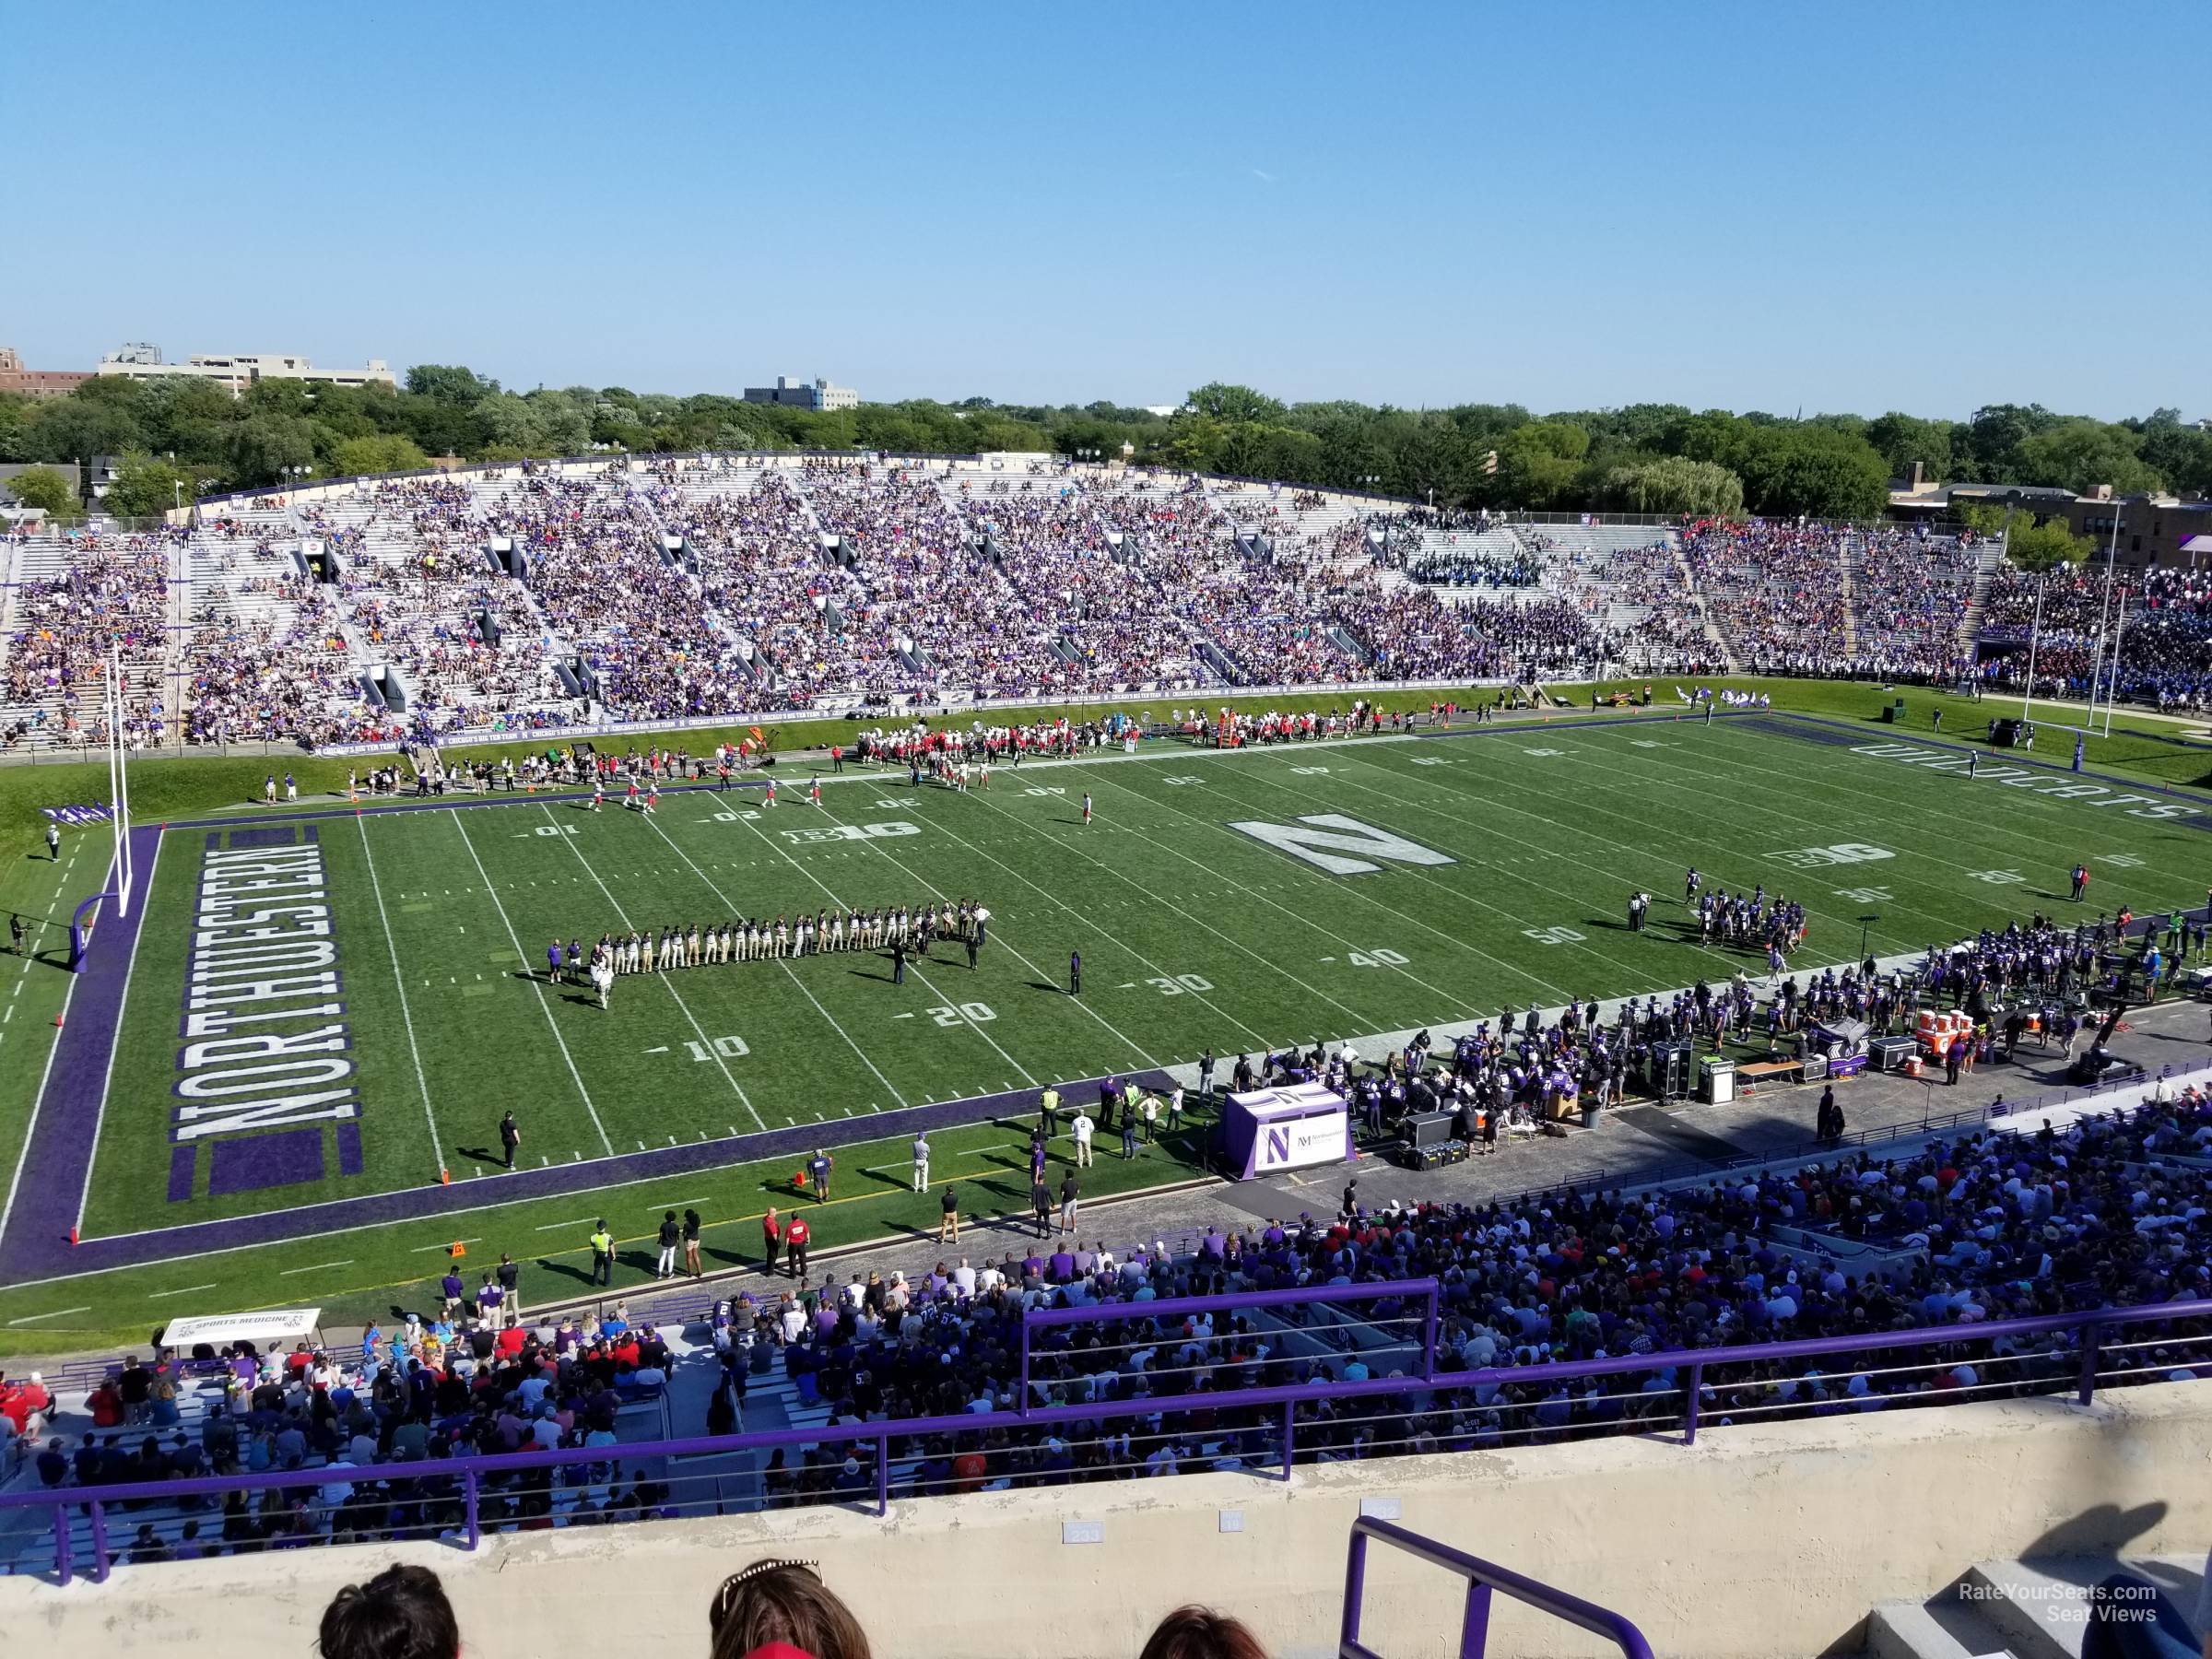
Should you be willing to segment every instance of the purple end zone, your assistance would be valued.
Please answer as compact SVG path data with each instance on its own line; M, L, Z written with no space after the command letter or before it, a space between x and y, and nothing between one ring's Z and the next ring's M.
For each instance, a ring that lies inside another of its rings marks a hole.
M0 1281L98 1271L210 1252L270 1243L354 1227L426 1218L465 1209L595 1191L609 1186L707 1171L782 1157L1037 1112L1041 1088L1032 1088L591 1160L500 1173L455 1182L322 1202L252 1216L187 1224L112 1239L88 1239L74 1248L66 1241L66 1221L56 1239L12 1223L0 1241ZM359 1159L359 1125L346 1123L338 1127L341 1171L354 1172ZM1054 1084L1071 1104L1095 1102L1102 1077ZM1174 1085L1164 1071L1144 1070L1117 1073L1126 1083L1162 1092ZM265 1186L270 1162L239 1171L240 1191ZM318 1131L312 1149L318 1175L324 1147ZM234 1144L242 1148L289 1135L262 1136Z
M167 1195L170 1203L187 1202L193 1195L195 1169L195 1149L188 1145L172 1147Z
M321 1125L312 1127L272 1132L212 1144L208 1195L218 1197L276 1187L321 1182L324 1175L324 1132Z
M66 1252L96 1147L109 1065L163 830L156 826L129 831L135 867L146 873L138 900L126 916L100 924L95 946L81 967L20 1164L15 1201L0 1237L0 1280L18 1276L6 1265L19 1252L43 1244L45 1255Z

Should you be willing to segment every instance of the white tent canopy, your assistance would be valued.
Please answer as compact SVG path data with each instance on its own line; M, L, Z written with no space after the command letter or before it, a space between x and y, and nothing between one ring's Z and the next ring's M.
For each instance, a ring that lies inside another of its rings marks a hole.
M309 1336L318 1330L320 1308L262 1311L227 1315L189 1317L170 1321L160 1338L161 1347L184 1351L204 1343L217 1347L244 1340L261 1346Z

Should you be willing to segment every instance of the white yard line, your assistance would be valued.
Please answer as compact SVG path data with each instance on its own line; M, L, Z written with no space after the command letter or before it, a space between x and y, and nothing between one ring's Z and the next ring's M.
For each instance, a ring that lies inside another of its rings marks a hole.
M1411 792L1422 781L1483 806L1495 806L1505 811L1535 819L1544 830L1557 830L1559 824L1501 801L1494 794L1480 794L1453 786L1447 778L1417 781L1409 775L1353 756L1360 764L1403 784L1406 791ZM1418 798L1415 794L1357 782L1347 777L1335 780L1349 787L1399 806L1406 806L1444 818L1462 829L1472 829L1488 834L1480 825ZM1590 899L1545 884L1516 867L1497 872L1503 880L1552 895L1578 912L1593 907ZM1482 905L1513 921L1540 926L1544 924L1449 888L1412 870L1407 872L1459 898ZM1653 856L1594 833L1577 821L1565 826L1570 831L1634 856ZM1594 945L1570 943L1571 949L1592 958L1606 969L1614 966L1614 958ZM1582 867L1622 883L1624 888L1641 891L1641 882L1631 882L1612 870L1586 863ZM1741 962L1700 944L1693 947L1733 971ZM1578 804L1586 811L1587 802Z
M1142 1061L1148 1066L1158 1067L1159 1063L1158 1059L1119 1028L1108 1021L1085 1001L1079 997L1070 998L1080 1010L1099 1024L1112 1035L1124 1043ZM936 897L941 900L947 896L935 884L919 876L907 865L882 846L877 846L873 850L889 859L911 877L922 882L924 886ZM1001 947L1006 949L1026 967L1041 982L1050 982L1051 977L1030 958L1002 937L999 941ZM981 849L975 847L941 822L935 826L943 830L956 841L976 852L981 853ZM993 858L991 861L995 864L1000 862ZM840 822L833 816L832 822ZM1001 864L1000 868L1008 867ZM982 854L988 858L989 854ZM1033 882L1029 885L1036 886Z
M145 935L147 920L142 908L138 927L133 938L117 1009L106 1066L76 1215L75 1229L81 1230L99 1155L106 1106L110 1096L116 1055L122 1045L138 947ZM150 889L167 836L157 836L154 853L139 893L141 902Z
M777 959L790 981L854 1053L902 1108L910 1103L905 1096L876 1065L865 1050L806 986L785 959ZM735 916L739 912L729 897L659 825L652 814L645 814L650 825Z
M1124 832L1136 834L1149 844L1223 881L1249 898L1303 924L1349 951L1362 948L1355 940L1321 925L1299 911L1279 902L1218 869L1161 842L1140 829L1118 825ZM1112 785L1155 812L1164 808L1207 829L1215 830L1247 847L1255 844L1235 830L1148 796L1123 782ZM1406 912L1359 891L1355 883L1335 883L1335 891L1350 895L1405 922L1445 938L1453 938ZM1569 993L1535 973L1470 946L1465 947L1491 962L1501 971L1550 991L1563 999ZM1439 999L1433 1006L1450 1007L1460 1000L1399 964L1383 964Z
M2064 815L2066 798L2033 789L2007 787L2001 779L1983 776L1966 781L1988 788L2007 788L2006 795L1994 797L2001 801L2021 796L2047 806L2047 814L2040 808L2031 816L2048 818L2047 829L2018 821L2031 815L1990 811L1980 816L1944 811L1927 797L1928 791L1912 798L1853 783L1833 771L1821 774L1822 784L1865 800L1894 818L1900 807L1909 806L1916 818L1945 819L1984 834L1994 832L2033 842L2045 859L2053 855L2053 841L2061 836L2094 837L2085 815L2079 828ZM1823 834L1830 826L1779 809L1773 802L1785 797L1777 794L1747 796L1747 804L1771 817ZM1938 733L1924 744L1907 737L1888 739L1871 737L1871 744L1879 746L1893 742L1908 747L1936 749L1951 747L1950 741ZM1939 776L1965 774L1965 758L1962 754L1954 763L1900 769ZM1732 759L1730 765L1787 782L1794 782L1794 775L1777 768ZM1917 847L1912 853L1971 877L1974 874L1971 867ZM2145 865L2142 875L2183 883L2185 888L2193 886L2193 877ZM2085 781L2041 765L2027 769L2056 784ZM1899 878L1950 892L1942 880L1903 876ZM1667 787L1693 787L1692 780L1671 777L1664 780ZM1994 759L1983 765L1983 773L2008 763ZM2056 859L2062 869L2072 862L2068 857ZM1857 756L1861 760L1884 759L1878 756ZM2089 805L2085 799L2073 804L2086 806ZM1844 751L1855 754L1855 747Z
M195 1293L218 1288L215 1284L210 1283L150 1293L147 1300L159 1300L177 1296Z
M361 837L364 858L369 870L402 1008L403 1020L430 1135L433 1161L442 1173L445 1167L445 1156L431 1103L395 945L368 836L365 818L357 813L355 820Z
M279 1277L287 1277L337 1268L353 1265L352 1258L283 1270L279 1273Z
M558 1021L545 996L544 989L531 971L531 982L546 1019L606 1153L613 1156L613 1147L559 1027ZM518 962L526 972L531 971L531 960L523 947L485 867L466 834L463 814L455 812L451 815L511 939Z
M767 1125L743 1088L681 995L669 974L656 970L653 975L666 988L704 1051L712 1055L716 1065L729 1084L741 1104L763 1131ZM625 928L636 931L632 923L596 870L570 836L560 835L556 838L566 844L599 888ZM558 826L549 806L540 806L549 822Z
M1022 874L942 823L939 827L954 840L998 866L1041 894L1051 902L1072 916L1088 921L1096 921L1092 918L1084 918L1082 913L1045 888ZM1265 966L1273 967L1310 994L1321 998L1324 994L1308 985L1256 952L1253 952L1232 938L1206 926L1171 904L1148 892L1147 898L1155 902L1164 903L1168 908L1252 957ZM1266 1044L1261 1033L1213 1002L1203 994L1188 993L1230 1026L1241 1030L1257 1041L1264 1048ZM988 800L988 791L975 791L973 797L1029 833L1055 847L1065 847L1065 843L1053 837L1033 830L1016 816ZM1115 947L1128 952L1154 974L1171 978L1161 965L1137 951L1119 936L1109 934ZM1125 880L1112 865L1091 858L1087 854L1081 854L1086 860ZM1092 1012L1093 1018L1101 1018L1085 1004L1086 1012ZM1148 1063L1157 1065L1159 1062L1147 1056ZM1352 1014L1351 1010L1337 1004L1347 1014Z
M88 1306L66 1309L8 1320L6 1324L11 1328L65 1317L92 1311Z
M759 823L742 820L773 851L843 910L851 908L837 893L775 841ZM947 998L946 1004L959 1012L963 1023L979 1036L1030 1085L1036 1085L1039 1079L1021 1065L954 1000ZM932 994L944 995L916 964L912 970L916 977Z

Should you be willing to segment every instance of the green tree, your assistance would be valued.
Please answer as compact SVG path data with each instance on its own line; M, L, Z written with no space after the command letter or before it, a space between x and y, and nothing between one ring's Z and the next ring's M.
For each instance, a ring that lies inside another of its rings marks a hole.
M1975 409L1966 427L1954 433L1955 475L1959 481L2006 483L2027 481L2020 475L2017 452L2024 441L2057 423L2059 418L2041 406L1994 405Z
M1881 456L1862 438L1828 428L1785 425L1747 428L1730 445L1724 462L1742 478L1747 505L1760 515L1782 517L1801 515L1826 521L1878 518L1888 506L1888 467Z
M1197 414L1223 421L1271 423L1284 421L1288 412L1284 403L1245 386L1221 382L1210 382L1189 393L1185 402Z
M1909 479L1914 463L1924 464L1927 477L1934 482L1950 479L1953 466L1952 422L1926 419L1891 411L1868 423L1865 437L1883 457L1893 478Z
M247 487L282 482L285 467L315 464L317 428L306 418L256 413L236 423L229 430L227 458L235 479Z
M330 453L330 464L335 473L347 477L421 470L429 464L421 448L404 434L394 433L351 438L337 443Z
M481 379L467 368L455 365L420 364L409 369L406 389L411 394L453 405L472 406L500 390L497 380Z
M1589 433L1582 427L1560 421L1530 422L1505 434L1495 444L1500 458L1497 476L1503 501L1524 508L1541 509L1565 503L1589 449Z
M166 460L139 452L124 456L102 500L107 512L124 518L155 518L192 500L194 492L193 477Z
M76 516L78 506L75 492L65 475L49 466L32 465L0 483L0 489L4 489L24 507L43 511L49 517L59 519Z
M98 378L67 398L53 400L40 411L31 443L38 460L89 463L95 456L124 453L147 446L135 410L128 402L107 394L87 395L89 388L100 383Z
M1604 477L1604 496L1607 504L1644 513L1731 518L1740 515L1744 502L1743 481L1727 469L1713 463L1667 455L1612 467Z
M2038 524L2026 515L2017 515L2006 537L2006 554L2012 564L2025 571L2041 571L2065 565L2082 566L2092 555L2096 547L2090 538L2073 535L2063 521L2054 519Z
M2067 488L2077 494L2089 494L2100 485L2110 485L2122 496L2158 488L2162 483L2156 471L2140 458L2141 437L2124 427L2085 418L2062 420L2020 441L2014 453L2021 482Z

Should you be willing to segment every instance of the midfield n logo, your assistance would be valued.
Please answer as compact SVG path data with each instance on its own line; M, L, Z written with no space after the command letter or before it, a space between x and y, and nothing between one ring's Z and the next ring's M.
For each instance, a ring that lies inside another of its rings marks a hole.
M1456 861L1452 857L1341 814L1300 816L1296 826L1259 821L1233 821L1230 827L1329 873L1343 876L1374 872L1382 867L1374 859L1424 866L1449 865Z

